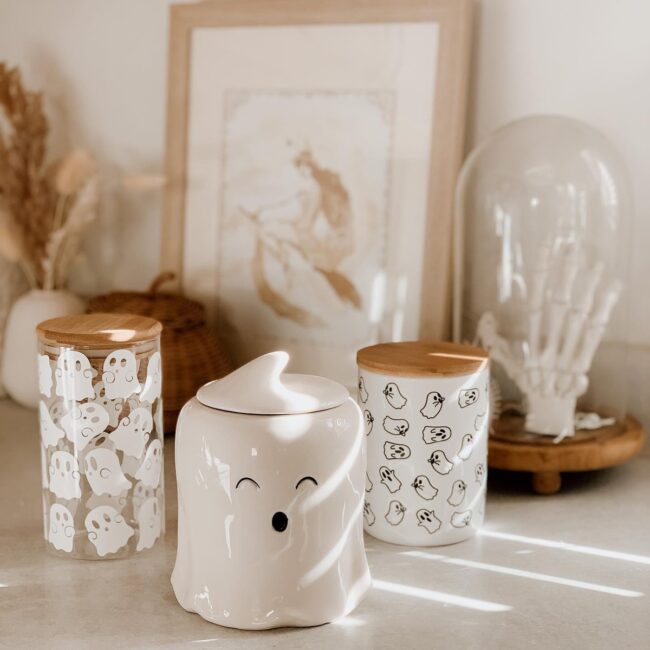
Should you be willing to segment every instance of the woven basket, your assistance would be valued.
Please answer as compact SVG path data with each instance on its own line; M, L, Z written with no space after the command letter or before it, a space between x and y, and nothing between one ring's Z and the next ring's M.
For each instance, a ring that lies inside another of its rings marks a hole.
M164 426L166 434L174 431L178 415L185 402L194 396L199 387L208 381L223 377L234 369L230 358L220 341L207 327L204 307L199 303L179 295L157 291L162 284L174 278L172 273L159 275L152 284L148 292L114 292L90 299L88 312L117 313L129 313L152 317L162 323L161 346L163 373L163 392Z

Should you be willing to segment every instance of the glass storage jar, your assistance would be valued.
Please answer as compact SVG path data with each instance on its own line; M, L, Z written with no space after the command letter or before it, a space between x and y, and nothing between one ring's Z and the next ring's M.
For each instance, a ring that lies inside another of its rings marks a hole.
M106 559L128 556L152 547L164 531L163 438L161 395L162 375L160 348L161 323L151 318L126 314L92 314L54 318L38 325L38 366L44 529L48 548L57 555L86 559Z

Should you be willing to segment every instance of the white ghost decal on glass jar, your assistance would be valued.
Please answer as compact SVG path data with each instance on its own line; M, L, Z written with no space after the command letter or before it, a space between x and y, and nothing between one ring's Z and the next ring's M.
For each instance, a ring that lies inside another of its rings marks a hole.
M374 514L364 510L365 478L364 446L365 436L362 412L343 386L322 377L283 374L289 355L278 351L260 357L221 380L203 386L181 411L176 431L176 469L179 498L178 552L171 582L180 605L210 621L230 627L258 630L286 626L313 626L339 618L353 610L371 583L363 546L363 517L372 525Z
M147 375L142 393L140 395L140 401L152 403L161 396L162 380L161 356L160 352L156 352L150 357L147 368Z
M158 439L152 441L147 449L143 463L135 474L135 478L141 481L144 485L155 488L158 487L162 468L162 444Z
M49 467L49 490L54 493L57 497L68 500L80 498L81 494L79 466L76 458L68 452L59 450L54 452L51 457Z
M38 374L39 392L46 397L51 397L51 390L53 385L52 370L49 356L45 354L38 354Z
M104 383L101 381L96 383L94 388L95 392L95 397L94 402L104 408L108 414L109 418L108 426L115 428L118 423L119 416L123 408L124 401L120 398L116 399L110 399L106 396L106 392L104 387Z
M130 350L122 349L114 351L104 359L102 379L104 386L106 396L110 399L127 398L132 395L140 392L141 388L137 378L137 365L135 356Z
M126 523L123 516L113 507L107 505L103 505L95 508L88 513L85 520L85 526L88 533L88 538L95 547L99 556L103 557L108 554L116 552L126 545L128 541L134 534L134 529Z
M61 425L65 432L67 438L75 445L77 452L83 450L93 438L103 432L108 425L109 421L109 415L103 407L96 403L91 402L73 406L70 411L61 418Z
M138 551L145 549L151 548L161 533L161 514L159 505L156 498L148 498L139 508L137 517L139 532L137 546Z
M122 418L117 427L111 434L111 438L116 448L122 450L126 454L135 458L140 458L149 439L153 428L153 419L151 413L148 408L143 407L139 407L131 411L128 416Z
M116 454L109 449L100 448L91 450L85 457L85 471L86 477L93 491L97 495L106 494L116 496L129 489L133 484L127 479L123 472Z
M153 498L155 495L155 489L145 485L140 481L138 481L133 490L133 497L132 495L134 517L137 518L139 510L143 503L149 499Z
M65 435L64 430L55 424L49 410L42 400L39 404L40 431L44 447L56 446L59 440L61 440Z
M81 401L85 399L94 397L94 392L92 381L95 374L88 359L83 353L67 348L62 348L57 360L55 375L56 375L56 395L67 401Z
M73 517L68 508L61 504L55 503L50 507L49 516L49 527L47 539L56 549L72 553L75 533Z

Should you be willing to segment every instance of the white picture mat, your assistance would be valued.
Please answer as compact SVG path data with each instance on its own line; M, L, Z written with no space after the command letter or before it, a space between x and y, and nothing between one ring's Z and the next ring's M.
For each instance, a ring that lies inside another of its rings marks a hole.
M272 349L283 348L292 353L294 369L326 374L350 384L354 382L356 349L379 339L412 339L418 336L421 275L427 208L431 140L438 43L438 25L434 22L283 27L257 27L194 29L192 38L188 134L183 283L183 292L204 302L213 316L219 294L218 236L222 214L221 188L224 174L224 111L226 93L239 90L309 92L392 92L395 97L393 116L391 168L386 230L385 277L377 277L377 295L385 294L385 305L374 304L372 311L378 321L365 340L352 340L320 345L275 337L246 340L246 355L250 357Z

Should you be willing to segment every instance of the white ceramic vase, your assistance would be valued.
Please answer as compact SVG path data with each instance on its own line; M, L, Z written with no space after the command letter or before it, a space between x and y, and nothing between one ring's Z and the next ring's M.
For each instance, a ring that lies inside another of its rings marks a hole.
M62 316L83 313L85 305L81 299L69 292L61 290L49 291L35 289L21 296L12 307L6 324L2 360L2 381L9 396L21 405L30 408L37 408L39 401L37 366L37 345L36 326L41 322L48 319Z

